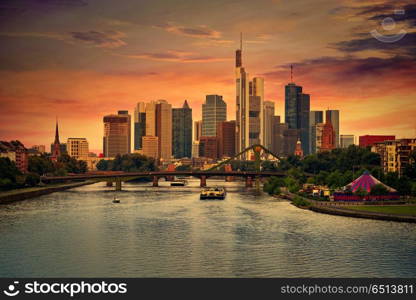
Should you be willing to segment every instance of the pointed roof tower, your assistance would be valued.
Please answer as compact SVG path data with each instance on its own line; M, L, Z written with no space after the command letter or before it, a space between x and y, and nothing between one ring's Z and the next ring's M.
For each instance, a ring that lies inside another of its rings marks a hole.
M59 137L58 122L57 118L56 117L56 124L55 139L54 144L60 144Z
M185 100L183 105L183 109L184 108L190 109L189 105L186 99Z

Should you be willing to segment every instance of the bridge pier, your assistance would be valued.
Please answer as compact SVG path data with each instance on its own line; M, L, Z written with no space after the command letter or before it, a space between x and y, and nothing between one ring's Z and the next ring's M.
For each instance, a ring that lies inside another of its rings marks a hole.
M207 186L206 181L206 176L201 176L200 179L200 187L206 187Z
M117 179L116 182L116 189L114 190L118 191L121 191L122 189L122 183L121 179Z
M159 177L157 176L153 176L153 187L158 187L159 185L158 186Z
M246 179L245 187L246 186L248 188L253 187L253 181L251 176L247 176Z
M109 179L106 183L107 188L108 187L112 187L113 186L113 182L110 180Z

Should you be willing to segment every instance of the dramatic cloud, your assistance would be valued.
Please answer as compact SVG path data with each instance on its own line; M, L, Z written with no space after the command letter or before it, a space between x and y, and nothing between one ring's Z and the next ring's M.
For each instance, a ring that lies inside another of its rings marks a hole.
M218 31L213 30L205 26L190 27L180 26L169 23L165 24L163 24L155 25L156 28L160 28L166 30L167 32L171 32L176 34L194 37L201 38L208 38L217 39L221 37L221 33Z
M169 51L157 53L142 53L131 55L123 55L126 57L140 59L146 59L159 61L178 62L193 63L210 62L227 61L233 58L222 58L210 56L199 55L192 52L188 52L180 51L169 50Z
M99 47L106 48L115 48L120 47L126 45L126 43L120 39L126 35L118 31L112 31L112 30L100 32L101 31L95 31L91 30L84 32L71 32L71 37L76 40Z

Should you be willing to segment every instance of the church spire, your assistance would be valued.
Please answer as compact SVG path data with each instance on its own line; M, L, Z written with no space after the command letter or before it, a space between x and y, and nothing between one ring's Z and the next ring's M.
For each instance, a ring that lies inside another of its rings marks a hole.
M56 124L55 139L54 144L60 144L59 137L58 123L58 119L56 117Z

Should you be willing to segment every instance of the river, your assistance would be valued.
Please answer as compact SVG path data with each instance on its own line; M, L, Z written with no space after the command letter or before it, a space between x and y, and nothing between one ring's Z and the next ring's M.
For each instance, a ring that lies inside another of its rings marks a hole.
M51 194L28 200L0 206L0 277L416 277L416 225L412 224L352 218L322 214L296 208L288 202L265 195L259 196L244 189L243 183L208 180L208 184L226 185L229 192L225 201L199 201L199 180L191 180L188 187L169 187L167 182L161 180L158 188L151 187L151 183L125 183L116 196L121 200L121 204L113 204L114 189L99 183Z

